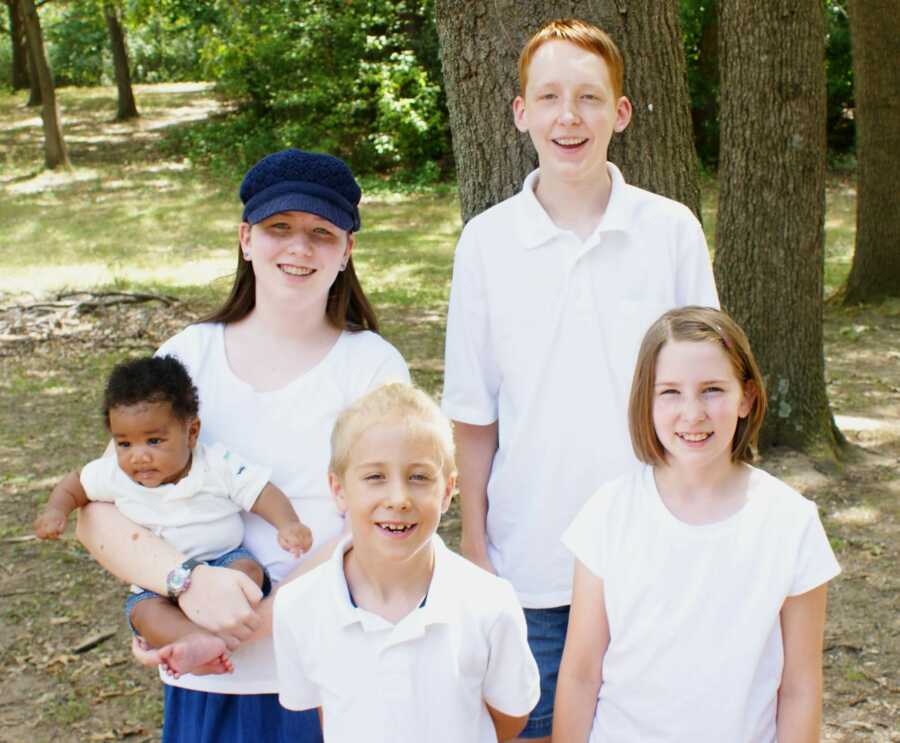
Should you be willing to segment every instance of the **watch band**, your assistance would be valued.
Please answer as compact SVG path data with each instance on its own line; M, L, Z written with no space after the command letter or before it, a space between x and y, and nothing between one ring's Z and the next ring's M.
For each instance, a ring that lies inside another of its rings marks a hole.
M168 597L174 601L190 587L192 570L203 562L192 557L168 573L166 582Z

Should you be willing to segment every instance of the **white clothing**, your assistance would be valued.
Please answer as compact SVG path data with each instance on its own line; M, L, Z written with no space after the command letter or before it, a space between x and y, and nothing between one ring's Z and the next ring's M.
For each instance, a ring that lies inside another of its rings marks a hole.
M241 545L244 532L240 511L249 511L270 478L270 470L249 464L220 444L206 445L199 443L194 447L189 473L177 482L148 488L134 481L120 469L114 450L84 466L79 478L89 500L113 502L121 513L134 522L149 529L190 558L207 561L225 554Z
M423 743L497 743L496 731L485 703L510 716L522 716L530 712L540 698L538 670L528 646L525 618L510 584L449 551L436 535L434 571L424 603L395 624L353 605L344 573L344 554L352 545L347 537L330 560L283 588L276 596L274 611L274 636L282 705L289 709L323 708L325 743Z
M389 381L410 382L405 362L394 347L374 332L343 332L333 347L317 365L279 390L259 392L233 374L225 353L224 328L220 323L191 325L164 343L157 355L174 355L186 366L200 394L201 441L219 441L251 459L271 466L271 482L285 492L300 518L313 532L313 548L339 534L344 523L334 504L327 483L331 428L340 411L372 388ZM231 657L235 667L233 674L203 676L183 675L177 680L160 673L164 682L196 690L224 693L277 693L277 680L270 639L241 646ZM283 579L298 562L276 544L276 530L256 514L242 513L245 526L244 546L266 567L274 581Z
M719 306L704 236L696 217L684 205L626 184L617 168L609 163L612 188L606 211L594 232L584 241L553 223L533 193L538 171L527 176L522 191L468 222L457 245L448 314L443 409L450 419L483 426L499 420L499 442L488 485L487 532L490 558L498 574L510 580L525 608L546 608L570 604L573 561L558 538L597 485L637 466L627 428L627 404L638 348L646 330L665 310L689 304Z
M824 584L840 572L814 503L762 470L751 468L747 501L739 511L721 522L701 526L684 524L667 509L658 493L652 467L646 467L603 486L585 505L562 539L586 568L602 579L611 640L603 660L603 677L590 743L694 743L701 740L734 743L774 743L777 699L784 659L779 611L786 600Z

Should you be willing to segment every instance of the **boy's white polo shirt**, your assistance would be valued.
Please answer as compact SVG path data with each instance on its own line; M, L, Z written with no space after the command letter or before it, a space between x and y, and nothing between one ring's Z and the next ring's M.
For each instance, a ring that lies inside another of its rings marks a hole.
M290 709L323 708L325 743L389 742L394 743L495 743L498 738L484 702L507 715L520 716L529 713L539 699L539 673L527 644L524 616L510 585L453 553L435 536L435 567L425 603L395 624L352 604L343 569L344 553L352 546L349 538L338 546L332 559L281 589L275 599L273 631L281 704Z
M524 607L541 608L570 604L573 558L559 541L562 533L591 494L604 482L636 466L627 426L627 403L639 344L649 325L668 309L689 304L719 306L705 238L699 222L685 205L626 184L617 167L607 164L613 185L605 214L587 241L555 225L533 194L539 171L529 174L521 192L470 220L457 245L448 314L443 409L451 419L480 426L499 421L499 443L488 486L487 531L490 557L498 574L511 581Z

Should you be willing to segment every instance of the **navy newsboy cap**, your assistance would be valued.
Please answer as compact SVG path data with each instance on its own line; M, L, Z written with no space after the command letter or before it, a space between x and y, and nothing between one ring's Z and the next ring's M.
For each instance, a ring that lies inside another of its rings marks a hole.
M246 173L240 188L240 198L244 205L243 221L255 224L278 212L297 211L312 213L326 219L342 229L355 232L361 227L358 206L361 196L361 190L348 166L340 159L327 154L308 152L292 148L270 154L258 162Z

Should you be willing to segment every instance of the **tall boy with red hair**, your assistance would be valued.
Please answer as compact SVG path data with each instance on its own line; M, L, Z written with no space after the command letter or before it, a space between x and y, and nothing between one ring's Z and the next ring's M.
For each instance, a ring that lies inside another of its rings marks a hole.
M636 354L645 330L664 310L689 304L719 306L705 240L699 221L686 206L627 184L618 168L606 159L610 139L629 125L633 108L623 93L623 65L620 51L605 32L580 20L553 20L530 39L519 58L520 95L512 102L516 128L528 133L537 152L539 167L525 179L522 191L469 221L457 245L448 317L443 410L455 421L462 514L461 552L471 560L511 581L525 610L530 644L541 671L541 698L521 738L549 741L555 685L569 614L574 560L560 542L562 533L597 486L636 465L627 429L627 402Z

